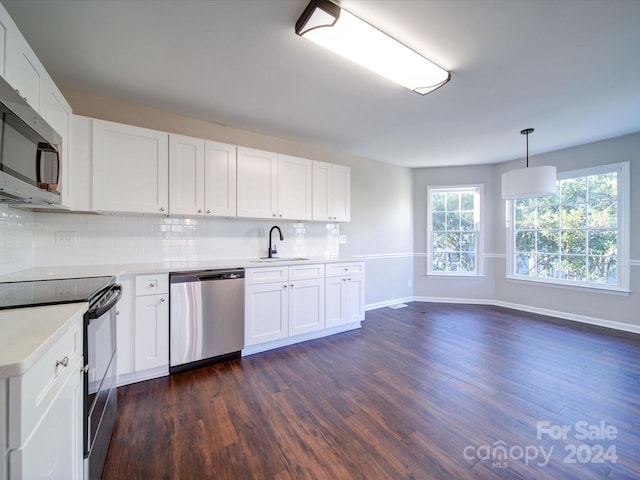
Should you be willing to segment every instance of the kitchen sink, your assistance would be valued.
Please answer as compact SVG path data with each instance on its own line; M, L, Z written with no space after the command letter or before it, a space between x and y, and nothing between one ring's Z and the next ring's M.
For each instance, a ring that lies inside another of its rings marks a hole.
M255 260L250 261L253 263L270 263L285 262L289 262L306 261L310 260L309 258L299 257L290 257L286 258L285 257L281 258L262 258Z

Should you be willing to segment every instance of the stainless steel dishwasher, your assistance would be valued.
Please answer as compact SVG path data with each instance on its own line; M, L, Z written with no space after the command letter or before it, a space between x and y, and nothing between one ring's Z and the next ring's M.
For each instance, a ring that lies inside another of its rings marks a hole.
M176 372L210 363L240 356L240 352L244 345L244 269L227 269L190 272L178 272L170 274L170 374Z

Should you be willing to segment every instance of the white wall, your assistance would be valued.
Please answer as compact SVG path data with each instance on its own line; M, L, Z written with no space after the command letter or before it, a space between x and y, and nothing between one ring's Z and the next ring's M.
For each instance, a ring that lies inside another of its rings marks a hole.
M530 157L530 165L556 165L559 172L603 164L631 161L631 295L614 294L595 290L575 289L506 280L506 246L505 202L501 197L501 175L505 171L523 166L523 159L494 165L446 168L420 169L414 170L414 239L416 254L414 267L416 287L414 293L417 298L493 303L553 314L567 318L608 325L618 324L622 328L640 331L640 297L638 293L640 285L640 171L640 133L634 134ZM475 184L483 184L485 193L484 214L485 237L484 258L485 275L480 278L466 279L434 277L426 277L426 252L427 186Z

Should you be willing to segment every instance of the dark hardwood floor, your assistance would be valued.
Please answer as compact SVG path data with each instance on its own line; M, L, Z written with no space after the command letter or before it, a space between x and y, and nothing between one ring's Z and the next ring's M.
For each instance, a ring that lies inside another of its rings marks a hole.
M119 412L102 480L209 479L591 479L640 479L640 336L582 325L496 307L413 303L400 311L386 308L368 312L362 329L119 389Z

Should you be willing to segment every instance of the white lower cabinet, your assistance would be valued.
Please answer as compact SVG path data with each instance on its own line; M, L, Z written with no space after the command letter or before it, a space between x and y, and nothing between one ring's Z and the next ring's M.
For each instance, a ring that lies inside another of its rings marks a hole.
M123 286L123 295L117 309L118 319L117 328L118 350L118 384L123 385L168 374L169 360L169 309L168 274L153 275L123 276L118 278L118 282Z
M327 328L364 320L364 310L365 306L364 289L364 263L359 262L357 263L340 263L327 265L326 291L326 324Z
M11 377L8 382L8 478L12 480L48 478L78 480L83 479L83 402L84 382L82 349L83 335L83 318L79 315L60 339L53 344L26 373L18 377Z
M169 357L168 343L169 329L168 298L167 294L137 297L135 305L135 371L140 371L157 368L168 367Z
M304 265L245 269L245 347L323 329L325 324L324 315L324 264Z

